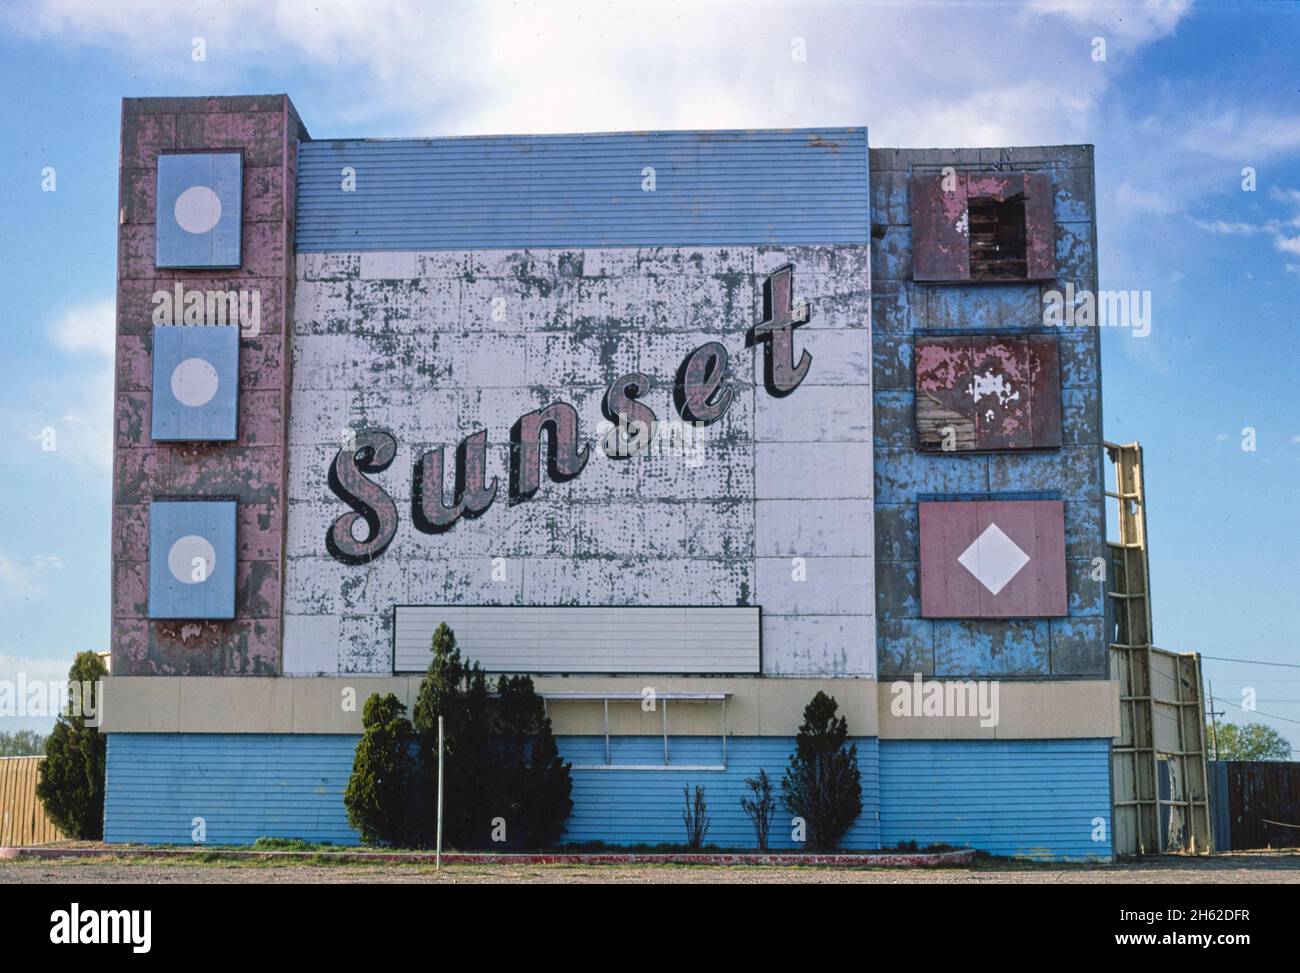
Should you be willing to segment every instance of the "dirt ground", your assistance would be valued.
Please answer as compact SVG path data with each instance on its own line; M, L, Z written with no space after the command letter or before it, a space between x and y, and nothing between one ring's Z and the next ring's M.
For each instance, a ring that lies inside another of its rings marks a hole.
M934 869L860 869L820 867L653 865L452 865L437 873L432 866L409 864L376 864L264 863L226 859L205 862L104 857L78 860L0 862L0 884L50 883L95 884L121 883L336 884L375 883L549 883L572 884L605 883L666 884L724 883L731 884L802 883L833 884L996 884L1084 883L1129 884L1300 883L1300 853L1260 852L1101 865L1053 865L1000 861L980 861L969 867Z

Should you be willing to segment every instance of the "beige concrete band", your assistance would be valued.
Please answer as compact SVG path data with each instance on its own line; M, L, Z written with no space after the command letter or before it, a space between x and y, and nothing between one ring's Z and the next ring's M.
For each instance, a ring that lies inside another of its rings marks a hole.
M726 693L725 722L727 734L738 736L794 736L801 722L803 709L819 689L834 697L852 735L897 739L1032 739L1116 737L1119 726L1118 683L1100 680L966 683L957 680L880 682L873 679L732 678L635 676L534 678L539 694L635 694L635 698L609 701L609 733L617 735L662 734L665 707L670 734L711 736L723 732L723 707L721 701L661 698L660 693ZM412 711L420 677L357 677L121 677L105 679L101 724L103 732L359 734L364 701L373 693L393 693ZM605 731L605 703L599 699L551 699L547 706L557 735L602 735ZM995 722L989 724L995 701Z

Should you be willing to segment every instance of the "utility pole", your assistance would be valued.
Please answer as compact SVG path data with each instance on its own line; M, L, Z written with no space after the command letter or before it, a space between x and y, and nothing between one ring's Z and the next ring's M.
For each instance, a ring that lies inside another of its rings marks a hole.
M1215 708L1212 681L1208 681L1208 687L1209 691L1208 695L1209 709L1209 714L1211 718L1212 730L1212 742L1215 760L1220 760L1220 754L1217 733L1217 716L1220 715Z

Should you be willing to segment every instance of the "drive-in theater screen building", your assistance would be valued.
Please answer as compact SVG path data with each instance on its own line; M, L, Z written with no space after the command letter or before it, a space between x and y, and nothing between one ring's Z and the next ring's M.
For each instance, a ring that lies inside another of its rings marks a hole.
M107 841L189 843L199 818L208 843L243 843L264 835L355 842L342 802L366 696L389 691L411 703L439 621L452 625L463 653L492 672L532 673L575 779L566 842L680 843L682 786L704 786L716 845L754 845L738 798L761 767L779 782L806 704L819 689L835 697L858 747L864 806L846 849L949 843L1003 854L1110 858L1110 748L1120 708L1107 668L1104 589L1093 567L1105 555L1098 331L1043 325L1044 292L1096 286L1091 148L869 149L866 128L313 141L287 97L127 99L122 124L113 554L112 670L102 719L108 738ZM794 846L784 810L773 825L773 848Z

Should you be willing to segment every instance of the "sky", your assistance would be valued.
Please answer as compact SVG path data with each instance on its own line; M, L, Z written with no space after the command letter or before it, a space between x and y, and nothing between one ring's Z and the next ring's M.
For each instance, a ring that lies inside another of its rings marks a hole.
M1150 334L1102 329L1105 436L1145 446L1155 639L1163 649L1204 653L1204 672L1227 722L1266 722L1300 748L1300 408L1300 321L1300 5L1289 3L916 3L446 3L253 0L186 4L9 0L0 7L0 251L8 340L0 361L0 497L8 514L0 531L0 680L63 678L75 651L108 649L116 184L120 99L127 96L289 93L314 137L403 136L704 128L868 126L873 146L907 147L1091 143L1096 147L1100 288L1151 292ZM49 727L49 718L0 718L0 730ZM1248 689L1255 693L1257 713L1240 709Z

